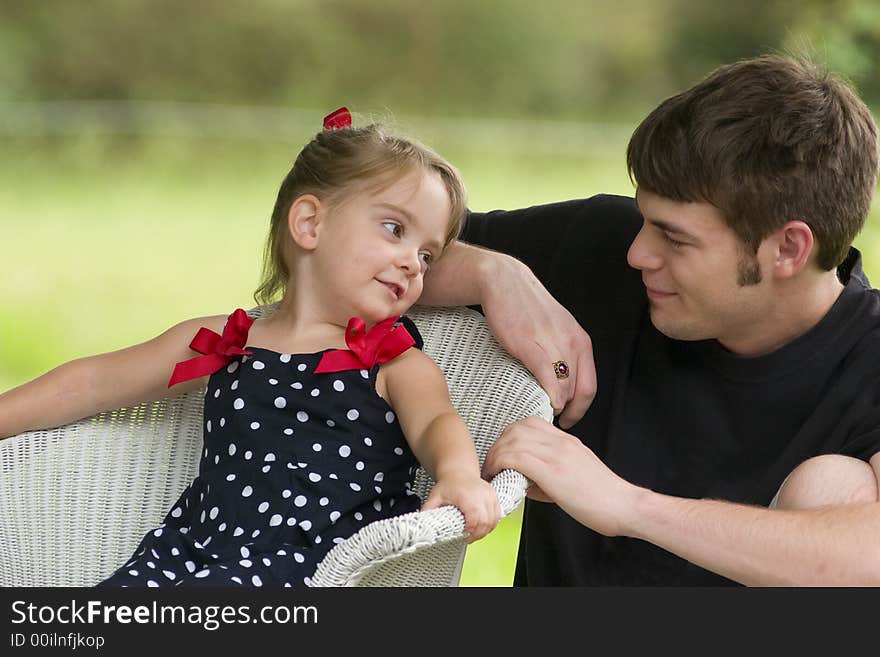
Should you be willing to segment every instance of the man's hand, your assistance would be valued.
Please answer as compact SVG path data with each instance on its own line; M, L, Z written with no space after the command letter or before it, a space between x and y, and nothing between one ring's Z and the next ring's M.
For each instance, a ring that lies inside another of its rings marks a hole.
M492 252L491 273L487 275L489 282L483 287L482 306L488 324L502 346L528 368L548 394L555 414L559 415L559 425L564 428L572 427L585 413L596 395L596 375L590 338L570 313L556 301L525 265L511 257ZM570 371L568 378L558 378L553 363L560 360L566 363Z
M502 470L510 468L522 473L533 483L528 492L528 497L540 501L553 501L580 523L606 536L615 536L628 533L637 498L644 491L616 475L589 449L576 438L562 431L540 418L530 417L509 425L489 451L483 467L483 477L489 479Z

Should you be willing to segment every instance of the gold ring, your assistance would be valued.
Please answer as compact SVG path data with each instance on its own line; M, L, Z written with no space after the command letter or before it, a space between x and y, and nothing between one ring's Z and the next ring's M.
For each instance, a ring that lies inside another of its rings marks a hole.
M553 366L557 379L564 379L568 378L570 373L570 369L567 363L563 360L558 360L553 363Z

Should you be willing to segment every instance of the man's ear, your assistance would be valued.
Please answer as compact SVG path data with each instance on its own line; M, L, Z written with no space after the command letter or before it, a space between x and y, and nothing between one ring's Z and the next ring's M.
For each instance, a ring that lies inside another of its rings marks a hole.
M287 216L288 230L295 244L307 251L313 251L317 246L324 210L320 200L315 195L305 194L296 198L291 205Z
M808 264L814 252L816 243L812 230L805 222L798 220L788 222L772 234L776 246L775 253L774 271L777 276L783 278L788 278L797 274Z

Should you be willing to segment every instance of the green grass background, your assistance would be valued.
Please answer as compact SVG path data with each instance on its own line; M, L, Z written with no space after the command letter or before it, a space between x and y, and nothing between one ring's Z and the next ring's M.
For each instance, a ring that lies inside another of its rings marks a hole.
M16 386L71 358L117 349L150 338L180 320L194 316L225 313L238 306L250 307L258 277L262 246L277 188L298 150L297 144L250 140L146 138L119 139L82 135L72 138L20 138L0 140L0 234L3 246L0 272L0 391ZM483 140L480 150L437 139L432 144L459 166L467 183L473 210L512 208L603 193L633 193L624 167L625 130L612 131L592 149L588 143L577 148L534 147L534 139L518 143L515 139ZM469 548L462 578L463 586L510 586L521 519L519 511L503 521L490 536ZM865 254L866 270L874 281L880 280L880 224L876 202L868 226L856 242Z

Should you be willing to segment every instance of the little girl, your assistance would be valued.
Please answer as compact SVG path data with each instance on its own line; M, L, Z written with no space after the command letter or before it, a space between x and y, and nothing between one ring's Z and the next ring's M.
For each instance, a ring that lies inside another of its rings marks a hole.
M353 129L348 111L344 107L325 117L324 130L303 148L281 186L273 212L264 263L264 279L255 296L264 306L281 297L266 318L253 320L244 311L184 321L150 341L118 351L69 362L32 381L0 395L0 437L64 424L102 411L205 388L204 447L197 476L156 529L145 535L131 560L100 584L110 586L308 586L317 564L334 545L375 520L418 510L420 501L411 488L418 460L437 483L422 510L452 503L463 512L470 541L482 537L496 525L501 512L493 488L482 478L470 434L451 404L444 379L437 365L419 350L422 342L412 321L399 317L420 297L425 271L459 232L465 210L465 191L456 169L425 146L386 134L377 124Z

